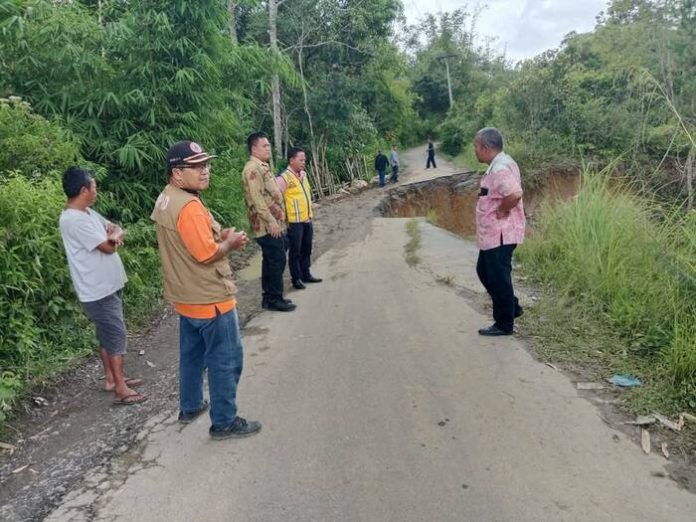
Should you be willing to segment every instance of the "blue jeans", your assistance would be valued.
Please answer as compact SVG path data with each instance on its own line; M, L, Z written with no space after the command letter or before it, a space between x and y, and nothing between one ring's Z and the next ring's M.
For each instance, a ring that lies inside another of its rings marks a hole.
M236 309L224 314L218 314L212 319L196 319L180 316L180 411L187 413L194 412L203 405L203 373L207 367L210 398L210 417L213 426L217 428L229 426L237 416L236 393L243 366L243 351Z
M382 187L385 185L385 171L383 168L382 170L378 170L379 182L379 186Z
M398 165L394 165L393 167L392 165L392 174L390 178L390 180L391 182L396 183L398 180L398 175L399 167Z

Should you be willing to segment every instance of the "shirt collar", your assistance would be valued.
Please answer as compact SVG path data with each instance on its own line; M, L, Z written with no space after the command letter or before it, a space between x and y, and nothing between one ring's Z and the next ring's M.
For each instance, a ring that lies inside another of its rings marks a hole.
M489 165L486 171L485 175L489 174L496 163L502 160L505 156L505 155L504 151L500 151L493 159Z
M261 165L265 167L269 167L269 164L266 162L264 162L254 156L250 156L250 160Z

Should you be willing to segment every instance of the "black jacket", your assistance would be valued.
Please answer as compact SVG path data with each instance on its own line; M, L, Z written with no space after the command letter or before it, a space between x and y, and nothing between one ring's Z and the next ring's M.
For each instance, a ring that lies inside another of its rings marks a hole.
M388 158L383 154L378 154L375 159L375 169L379 171L385 170L389 163Z

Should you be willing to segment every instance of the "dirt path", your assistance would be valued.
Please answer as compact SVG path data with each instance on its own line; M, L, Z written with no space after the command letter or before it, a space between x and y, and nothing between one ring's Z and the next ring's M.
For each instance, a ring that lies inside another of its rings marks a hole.
M148 382L141 388L150 399L140 407L116 408L110 405L111 395L100 391L100 362L95 358L87 360L74 370L62 376L56 386L49 389L37 390L35 394L48 400L48 405L40 407L29 404L25 413L11 423L9 433L13 438L7 441L17 445L18 449L12 456L0 455L0 519L10 521L39 520L55 506L83 477L86 471L128 452L133 446L144 424L162 412L169 412L177 409L178 334L177 319L170 309L160 311L151 328L131 338L127 368L130 374L144 377ZM336 245L349 244L365 236L376 213L376 209L385 189L372 188L356 196L351 196L339 201L318 205L315 226L315 252L318 257ZM238 309L242 326L260 313L260 284L258 279L238 281ZM409 164L416 166L416 150L405 153L400 184L425 173L423 169L409 168ZM146 355L136 355L143 349Z

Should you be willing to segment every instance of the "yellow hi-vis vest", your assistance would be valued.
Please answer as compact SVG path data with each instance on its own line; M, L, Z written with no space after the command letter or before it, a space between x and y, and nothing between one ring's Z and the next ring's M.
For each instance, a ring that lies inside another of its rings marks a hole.
M286 184L286 189L284 195L287 218L287 223L296 223L307 222L313 218L311 190L306 173L301 182L298 178L291 170L286 169L281 175Z

